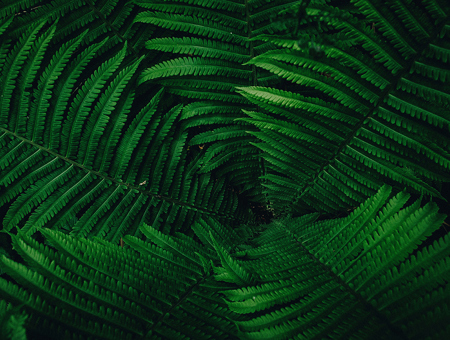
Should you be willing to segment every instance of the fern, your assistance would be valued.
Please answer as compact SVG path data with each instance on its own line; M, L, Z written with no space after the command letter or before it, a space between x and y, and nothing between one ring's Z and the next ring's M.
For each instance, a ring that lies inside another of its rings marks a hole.
M141 227L149 243L128 235L124 239L129 247L123 248L102 240L75 238L46 228L40 231L51 246L45 246L22 233L12 237L15 249L27 263L29 268L3 256L2 265L17 284L0 279L0 294L9 301L22 304L30 317L27 328L39 332L42 322L56 337L76 334L81 338L129 339L152 338L269 338L370 338L374 336L389 339L445 338L450 332L447 322L449 291L441 286L450 269L449 260L450 251L448 235L415 251L441 224L445 216L438 213L436 205L431 203L421 206L419 201L404 207L410 195L404 192L390 197L391 187L383 186L376 195L368 199L347 217L316 222L317 214L277 221L267 226L257 238L249 239L252 229L242 234L212 219L200 219L194 229L202 243L183 235L168 236L147 225ZM246 244L246 250L234 250L238 244ZM216 233L224 236L223 240L215 240Z
M5 260L4 265L8 272L23 283L29 279L35 293L19 287L15 288L5 281L1 281L9 297L15 301L25 299L30 302L27 306L46 319L45 326L53 331L55 336L68 336L73 333L79 336L109 339L134 339L148 337L157 338L170 336L187 337L204 337L208 335L220 338L226 338L236 333L228 319L231 313L220 300L217 289L225 286L215 282L211 276L203 271L194 250L199 254L208 255L199 245L192 241L188 242L189 249L183 246L184 240L165 237L157 231L149 227L144 227L142 231L145 235L152 236L157 245L151 245L136 238L127 236L124 240L136 250L121 248L107 242L92 241L74 238L48 229L41 231L52 247L43 247L31 238L24 235L13 238L16 249L33 269L28 269L22 265ZM41 326L35 319L28 322L30 329L38 330ZM55 301L56 305L47 305L51 301Z
M87 44L110 37L105 47L110 48L118 44L122 45L127 40L129 44L128 50L136 56L142 53L142 48L146 39L150 38L153 32L151 28L138 24L134 24L133 20L136 14L136 7L132 1L126 0L108 0L99 2L88 0L73 0L69 1L59 0L55 1L31 0L12 0L2 4L0 11L0 17L5 19L15 14L15 19L10 28L10 34L16 38L20 37L27 29L31 23L61 19L58 29L55 33L55 38L58 42L69 36L75 37L81 34L89 27L89 31L83 40Z
M442 0L404 1L353 0L346 4L331 1L191 0L156 1L102 0L13 0L0 4L0 214L3 232L0 242L0 332L2 338L145 339L373 339L448 339L450 242L443 213L450 165L448 131L450 127L448 76L448 4Z
M27 315L20 312L20 307L14 307L10 304L6 304L4 300L0 302L0 317L1 315L0 328L1 334L3 339L23 340L27 340L26 334L26 330L24 326L27 319Z
M266 87L239 87L239 92L262 109L271 113L249 112L243 121L254 124L263 133L257 134L261 143L254 144L264 152L263 157L267 160L266 193L275 210L306 212L309 206L324 211L332 211L355 205L387 182L401 188L406 187L413 191L442 198L432 181L449 181L449 141L447 136L450 114L446 82L448 65L433 51L435 46L441 46L444 50L446 34L442 31L449 6L432 1L419 5L393 1L386 6L379 1L354 1L358 11L367 18L365 22L352 15L350 11L338 10L332 7L311 5L304 13L338 31L329 35L322 34L318 43L304 43L309 38L307 30L295 38L262 35L258 38L288 48L269 51L252 59L247 63L267 70L297 84L315 89L322 94L316 98ZM299 169L296 160L300 156L305 166ZM282 200L277 196L284 191L286 198ZM339 41L333 42L332 38L339 34ZM286 201L291 202L286 208Z
M174 107L166 113L158 109L163 90L158 91L145 107L135 103L136 92L131 85L136 79L136 73L144 57L125 65L127 42L118 53L97 66L92 65L96 56L106 45L107 39L85 48L79 48L87 32L61 45L45 67L41 64L55 32L56 23L44 30L46 21L34 25L14 44L6 49L10 51L2 66L3 81L0 120L4 143L1 153L1 183L8 186L1 199L0 205L10 204L3 223L6 231L19 224L23 231L31 232L44 225L53 228L63 227L75 214L78 219L71 232L75 235L91 236L102 235L116 243L126 233L138 233L138 226L143 220L156 226L162 221L173 220L172 230L183 229L186 221L193 221L196 211L234 219L230 214L239 208L230 201L216 198L224 194L224 182L213 182L210 175L197 175L193 172L199 165L197 160L188 166L186 162L186 131L175 131L182 106ZM33 82L38 84L36 90L28 90ZM22 92L13 92L16 85ZM204 196L204 192L216 194Z
M445 321L448 308L448 289L441 289L442 278L448 270L449 242L443 239L412 253L442 222L445 217L437 213L437 207L429 202L423 207L417 202L408 207L402 208L409 197L404 191L387 201L391 188L385 186L347 217L333 221L310 222L302 218L281 220L266 229L262 235L253 241L254 249L235 254L246 259L240 262L243 268L259 274L258 284L252 286L244 285L238 289L224 291L231 311L250 316L249 320L237 322L243 338L265 339L298 337L311 338L370 338L371 334L388 339L400 338L419 339L425 336L438 339L444 337L450 331Z
M167 60L149 68L142 73L140 81L158 83L164 85L168 92L195 100L182 111L190 129L201 129L204 125L221 124L203 134L208 140L205 150L203 172L212 172L218 176L227 176L231 184L254 201L265 205L260 182L254 180L262 175L265 171L257 150L245 141L245 145L239 145L239 151L236 150L238 140L231 135L227 137L221 132L231 127L230 118L242 118L241 108L250 109L249 102L235 92L236 87L254 85L261 81L265 84L278 82L276 78L267 78L267 72L262 72L251 66L240 65L269 47L247 40L254 35L268 32L272 33L288 30L295 25L296 20L292 18L287 19L274 14L290 6L291 1L275 1L268 4L261 2L248 2L214 1L171 1L161 3L155 3L151 1L137 1L139 5L148 10L139 14L134 20L178 32L183 32L183 37L156 38L148 41L145 46L149 49L191 56ZM201 137L190 140L190 145L205 147ZM251 128L247 124L243 124L242 133ZM246 137L255 140L253 136Z

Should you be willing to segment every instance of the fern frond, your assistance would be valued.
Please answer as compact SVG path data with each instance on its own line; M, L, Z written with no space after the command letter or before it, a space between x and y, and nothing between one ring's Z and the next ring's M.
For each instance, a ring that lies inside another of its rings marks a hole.
M204 58L215 58L223 60L235 61L242 64L249 60L249 56L245 54L246 50L243 48L238 46L222 43L218 43L214 41L195 38L183 37L185 38L161 38L148 41L145 46L149 49L159 50L164 52L168 52L184 54L190 54L200 56Z
M436 60L444 56L431 53L433 47L441 44L440 29L422 13L427 8L434 8L432 4L406 6L399 1L377 10L381 3L375 1L358 1L354 4L374 27L370 28L353 16L350 11L312 4L306 10L306 14L339 30L341 35L352 44L332 43L325 34L315 43L287 42L274 36L273 41L291 47L286 50L272 50L254 58L247 63L267 70L296 84L316 89L321 95L307 97L288 91L259 87L239 87L239 92L271 115L244 111L250 117L242 119L256 126L261 132L258 136L264 142L254 144L263 151L262 157L269 162L269 172L275 176L281 174L292 180L291 190L285 191L286 187L272 182L266 183L266 194L277 208L291 201L294 206L319 206L320 210L329 211L350 207L384 183L398 183L399 188L406 187L413 191L443 198L431 181L449 181L448 165L450 150L445 131L449 129L448 89L439 84L447 77L447 65ZM295 154L313 165L307 168L297 165ZM276 144L283 140L283 147L289 147L286 151ZM264 35L261 39L271 41L270 35ZM272 125L275 118L277 126Z
M117 104L118 101L123 90L134 74L143 58L141 58L132 65L121 71L117 77L113 80L111 84L99 100L96 106L90 116L83 134L85 138L80 146L80 150L77 157L83 165L90 167L93 165L95 152L99 145L100 138L104 131L109 120L109 117ZM122 161L121 164L128 165L127 161Z
M12 87L17 82L19 91L10 91L12 99L5 100L0 120L7 120L9 125L1 129L4 135L0 164L2 170L1 183L8 186L0 200L0 205L10 202L4 223L8 231L18 224L31 234L44 225L59 229L75 216L78 221L73 227L72 234L87 236L101 235L115 242L127 233L138 234L138 226L144 222L163 227L172 226L174 230L187 228L194 219L197 211L223 218L240 218L246 209L238 205L231 193L226 193L224 183L215 183L212 177L197 175L192 172L199 164L185 171L187 131L176 131L182 106L177 106L164 113L159 109L163 92L152 93L156 96L146 105L139 106L135 101L136 93L133 86L142 57L125 66L127 43L110 59L94 67L95 55L105 53L107 39L86 48L81 45L89 31L61 45L46 66L42 65L57 30L55 24L38 35L45 22L41 22L10 47L3 45L21 57L10 60L6 59L0 75L9 79ZM32 96L27 91L35 81L38 85ZM131 113L137 106L140 110L135 118ZM23 77L18 78L19 70L23 70ZM228 215L231 210L240 213ZM12 76L10 69L17 69Z
M0 325L1 335L4 339L25 340L27 339L26 332L24 325L28 317L26 314L20 311L21 306L14 307L10 304L7 304L3 299L0 303Z
M34 100L31 106L31 111L28 118L27 131L26 135L29 139L39 143L42 137L44 128L45 116L47 109L50 107L49 100L56 81L67 64L69 59L78 47L87 32L84 32L82 35L68 42L61 47L54 56L47 67L44 71L39 80L40 87L33 94ZM53 25L53 35L56 29ZM20 115L17 119L20 120Z
M108 0L98 3L87 0L75 0L71 1L59 0L49 2L42 0L25 1L21 0L14 0L2 5L0 9L0 18L9 17L15 13L15 19L10 29L10 34L15 37L19 37L28 29L29 25L44 21L53 21L57 18L61 18L58 29L55 33L56 40L60 41L70 35L79 37L88 27L92 28L83 39L88 45L110 37L109 45L114 46L118 44L122 44L126 41L130 42L129 49L131 53L140 53L146 39L150 37L153 30L148 27L133 23L135 8L133 1L126 0L122 1Z
M63 84L57 91L58 97L55 103L55 108L54 112L48 120L51 128L51 132L48 138L49 142L48 143L49 147L54 150L60 148L60 142L59 135L62 129L62 119L64 112L68 106L69 99L75 85L76 80L78 79L88 63L92 60L97 51L102 48L107 41L107 38L101 42L94 44L81 53L77 57L69 67L72 70L65 80Z
M0 286L1 295L16 302L21 301L32 316L27 325L36 332L42 331L42 319L57 337L62 334L101 338L118 339L144 338L155 335L166 336L175 332L191 336L209 335L219 339L236 338L236 330L228 319L233 315L220 300L218 293L224 286L212 281L210 276L201 273L197 255L190 256L191 252L173 240L163 238L174 247L159 247L132 237L127 237L126 241L134 248L127 250L108 243L74 238L48 229L41 231L51 246L45 246L22 234L14 237L13 241L17 251L34 270L15 263L5 257L1 260L7 271L16 279L20 287L1 279ZM191 245L196 243L192 240L184 240ZM186 320L190 320L192 327L187 327Z
M55 333L114 338L141 338L158 336L234 338L291 338L295 336L336 337L340 336L368 338L375 335L384 339L448 336L449 329L444 321L448 310L448 289L442 287L450 267L449 234L427 246L422 247L445 218L431 202L421 206L420 200L405 208L410 195L404 192L391 196L392 188L385 186L345 218L317 221L318 213L271 222L255 239L249 239L249 230L244 227L235 230L212 219L202 219L195 229L203 244L183 234L166 235L147 225L142 225L142 231L148 238L147 242L131 235L124 238L128 247L122 248L104 241L76 238L48 229L40 230L50 246L44 245L21 232L12 237L14 247L30 269L3 256L0 262L16 283L0 280L0 295L15 304L22 304L30 319L28 327L39 332L37 320L44 320ZM219 244L213 235L226 237ZM423 322L418 328L410 320ZM87 326L87 319L96 321Z
M83 86L80 90L70 108L67 122L63 127L62 133L66 136L67 140L66 144L61 146L66 150L66 157L73 158L75 157L75 148L78 146L74 143L80 139L81 131L84 122L87 118L90 108L101 92L107 81L117 69L125 56L126 45L115 57L104 63L100 67Z
M188 4L202 7L207 8L222 10L226 10L236 12L242 11L244 9L244 5L236 3L232 1L224 0L181 0L177 2L184 3L188 3ZM154 8L155 4L151 3L153 2L148 3L148 1L140 1L140 0L136 2L141 6L148 8ZM172 7L167 5L163 6L157 8L163 10L166 8L170 8Z
M290 338L301 336L308 338L312 336L329 337L347 336L367 338L369 333L386 338L415 338L415 334L426 335L435 338L448 333L448 325L434 321L443 319L448 306L448 292L440 286L443 273L449 270L449 252L448 235L413 256L413 251L441 225L445 217L437 212L436 206L430 203L420 208L420 201L403 208L410 195L403 192L388 200L392 189L384 185L377 194L362 204L347 217L335 220L314 222L317 214L273 222L254 242L255 247L245 253L246 259L240 261L240 266L260 274L257 284L224 291L230 309L249 318L235 322L241 331L241 338ZM414 327L411 318L422 321L421 327ZM423 331L427 325L436 325L436 329ZM419 310L431 310L428 314Z
M450 338L449 313L450 239L437 205L429 197L446 200L444 183L450 181L449 44L449 6L443 0L405 1L355 0L343 7L328 1L266 0L170 0L157 2L150 0L13 0L0 6L0 201L4 232L0 240L0 337L11 337L10 327L17 327L16 335L60 339L292 339L439 339Z
M172 30L187 32L210 38L219 39L226 42L244 45L246 41L244 36L240 35L240 32L236 29L231 33L227 27L212 20L205 19L183 15L145 12L138 15L135 20L137 22L141 22L160 26Z
M11 125L11 118L9 118L11 103L11 98L21 66L24 64L40 29L45 25L45 21L32 25L16 44L13 49L8 55L4 63L2 63L2 69L6 71L2 73L1 81L3 85L0 94L0 127L6 128Z
M296 19L283 20L272 15L291 6L291 2L274 2L269 5L262 3L237 4L231 1L210 1L190 2L181 6L179 1L172 1L161 3L138 2L138 4L151 11L141 13L136 17L136 21L144 22L162 27L168 30L190 33L184 37L155 39L148 42L147 48L198 57L170 59L148 69L142 73L141 82L162 84L169 93L188 98L190 104L197 104L192 100L213 101L210 114L205 113L205 118L191 119L186 127L192 132L201 125L211 125L219 123L225 128L232 125L230 119L221 118L213 114L220 104L224 109L233 104L240 104L242 108L249 109L247 99L233 93L235 88L247 85L256 85L259 80L266 82L267 72L257 72L255 67L240 64L269 47L257 43L248 38L256 34L273 33L288 29L295 25ZM228 174L240 192L243 186L237 183L251 182L257 195L253 199L260 198L261 186L254 180L262 174L264 165L262 159L255 163L248 155L258 153L257 149L239 152L231 148L227 149L224 143L211 142L204 147L213 149L208 153L207 160L212 165L203 167L203 171L219 175ZM240 173L235 176L225 169L239 169ZM271 77L270 83L278 83L279 79ZM247 161L252 163L244 173ZM238 112L236 118L242 118L242 113ZM211 9L221 8L220 12ZM227 164L234 161L236 164Z
M429 39L430 37L424 28L420 26L424 20L423 18L421 23L414 19L409 12L413 6L403 6L398 3L392 6L392 10L384 10L380 13L377 1L367 2L369 1L356 1L355 4L369 21L377 23L378 28L382 33L404 57L407 60L417 53L413 46L413 42L401 31L404 28L400 26L396 26L397 22L394 17L394 12L397 12L397 14L402 21L406 28L410 28L411 26L415 26L415 30L412 30L413 33L423 33L415 38L424 39ZM415 20L415 24L410 21ZM427 27L429 32L430 28L431 27Z
M140 79L140 83L153 79L161 77L190 75L201 76L208 76L212 75L225 76L231 76L246 79L244 78L249 78L250 72L244 69L240 70L235 68L233 64L227 63L223 61L217 61L213 59L191 58L182 58L180 59L175 59L155 66L143 72Z

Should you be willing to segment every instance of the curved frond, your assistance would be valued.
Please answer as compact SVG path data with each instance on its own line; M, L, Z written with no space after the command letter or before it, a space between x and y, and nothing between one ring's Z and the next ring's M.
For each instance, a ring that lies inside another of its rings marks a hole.
M306 15L337 30L344 40L353 43L334 42L326 35L301 43L307 36L305 32L297 42L262 34L261 39L274 42L290 48L273 50L251 59L247 64L265 69L298 85L316 90L317 95L303 96L294 92L262 87L239 87L238 92L262 108L264 112L244 111L249 117L240 119L257 127L262 132L257 135L261 142L254 144L263 151L262 157L269 163L267 167L270 181L265 183L265 193L276 210L282 207L285 212L304 212L307 206L324 211L335 211L353 206L372 193L383 183L389 183L400 189L405 187L414 192L443 198L436 187L438 181L450 182L449 164L450 156L448 133L450 129L449 88L444 83L448 75L448 65L444 49L437 53L436 46L446 46L441 31L442 21L431 22L424 13L450 13L448 7L433 3L407 5L400 1L395 1L386 6L375 0L354 2L357 10L372 26L366 25L349 11L313 4L305 9ZM288 192L281 182L291 181ZM286 202L292 202L288 209Z
M148 41L145 46L149 49L153 49L162 51L183 54L190 54L200 56L204 58L214 58L224 60L235 61L241 64L249 60L249 56L245 54L248 51L241 47L229 44L221 43L209 40L185 37L183 38L159 38Z
M12 237L14 248L24 261L19 264L4 255L0 260L11 281L0 278L0 296L15 305L21 304L21 310L28 314L27 328L42 335L42 324L55 335L119 339L165 338L265 339L302 337L345 338L419 339L424 336L432 338L448 337L450 329L445 321L448 315L449 289L443 287L450 270L450 240L448 234L430 243L433 234L445 218L433 203L421 204L420 200L406 206L410 195L404 192L391 196L392 188L384 185L376 194L368 199L345 218L318 220L318 213L278 220L267 225L254 237L255 230L244 225L239 228L223 225L211 218L199 219L194 229L198 239L178 233L169 236L145 224L140 227L147 240L127 235L121 245L117 246L98 238L91 240L76 238L48 229L41 229L46 245L20 232Z
M233 315L220 300L218 289L224 286L214 282L210 274L202 273L201 267L197 262L198 256L194 254L195 259L181 257L185 250L177 245L171 249L153 245L133 237L127 237L126 241L133 249L126 249L109 243L75 238L48 229L41 231L51 246L43 245L24 235L12 238L15 248L33 270L4 257L0 260L6 271L14 277L19 285L0 279L0 293L2 297L24 305L23 309L31 313L26 327L37 333L42 332L43 321L49 337L74 335L85 338L90 337L101 339L140 339L178 334L183 337L213 336L218 339L236 338L237 330L228 319Z
M137 8L132 1L126 0L122 1L112 0L106 0L98 3L87 0L58 0L49 2L44 0L13 0L1 5L0 12L0 18L8 18L14 14L15 19L10 28L10 34L16 38L20 37L28 28L32 24L44 21L52 21L61 17L54 38L59 41L70 35L73 37L81 35L89 26L90 30L82 40L88 44L100 41L109 37L109 46L122 45L126 40L130 43L128 47L130 52L140 54L146 39L151 37L153 29L133 22Z
M296 19L288 19L279 18L274 14L291 6L293 2L274 1L269 4L261 3L251 3L239 4L235 2L210 0L212 1L167 1L163 3L137 2L148 11L138 14L136 21L158 26L174 32L183 32L182 36L152 39L145 46L150 49L184 55L185 57L170 59L147 69L142 74L140 81L144 83L157 83L166 86L168 93L189 98L189 105L195 105L206 100L210 103L210 112L204 111L203 118L191 119L186 127L193 131L203 125L220 124L223 129L232 125L232 121L215 114L221 105L225 112L230 105L240 104L241 108L250 109L248 100L234 93L237 87L255 85L259 82L266 83L268 72L260 72L253 66L241 65L260 52L260 44L249 39L256 34L271 33L288 30L296 25ZM212 165L205 165L202 169L215 175L226 174L239 191L250 193L248 185L244 190L242 183L251 181L255 195L249 199L262 202L261 187L256 179L264 173L264 165L261 159L255 162L251 159L260 151L249 146L245 152L233 149L238 145L232 142L227 149L224 143L210 142L205 147L208 153L204 162ZM232 168L243 173L236 176L230 171ZM237 110L235 118L243 118L242 113ZM279 82L279 79L272 78L271 83ZM246 139L255 139L249 135ZM251 153L252 157L244 156ZM243 168L247 168L244 175ZM209 108L205 105L204 110Z
M345 4L334 1L262 0L13 0L0 3L0 216L3 228L0 238L0 338L101 339L383 339L439 340L450 338L449 312L450 242L445 216L437 209L447 201L450 178L450 5L444 0L353 0Z
M370 334L386 339L417 339L426 334L431 338L438 338L450 331L444 321L448 305L448 289L441 289L442 275L448 272L450 249L447 235L432 245L421 247L417 255L413 255L415 249L441 225L445 216L438 214L436 206L430 202L421 208L417 202L408 207L403 208L410 195L403 192L388 200L391 188L383 186L376 195L369 199L347 217L330 221L314 222L316 215L287 219L270 224L264 232L252 242L255 247L239 254L247 259L240 261L240 267L260 274L255 285L242 285L237 289L224 291L230 309L248 318L236 322L241 332L241 339L263 339L303 337L352 337L370 338ZM420 326L411 320L421 321ZM429 325L437 326L430 330Z
M8 204L4 225L7 231L18 225L25 231L31 233L44 225L51 228L62 228L76 216L77 221L72 227L71 234L87 236L100 235L117 243L126 233L139 234L138 225L146 221L157 228L171 226L172 230L183 230L191 224L199 212L223 218L241 218L247 214L245 206L238 205L236 195L225 191L225 184L195 172L201 164L194 162L189 166L187 159L187 132L181 129L180 118L181 104L164 113L160 102L164 91L153 92L154 97L145 106L136 101L135 81L142 57L126 64L127 43L116 53L98 65L96 54L107 55L103 49L107 40L85 47L81 45L88 32L62 44L48 60L48 65L43 65L42 60L47 58L56 28L55 24L39 34L46 22L34 26L15 43L8 47L13 57L5 60L1 73L11 88L5 87L0 120L9 123L1 128L4 135L0 164L3 188L0 204ZM22 92L16 93L12 88L17 82ZM29 89L33 83L39 84L32 94Z

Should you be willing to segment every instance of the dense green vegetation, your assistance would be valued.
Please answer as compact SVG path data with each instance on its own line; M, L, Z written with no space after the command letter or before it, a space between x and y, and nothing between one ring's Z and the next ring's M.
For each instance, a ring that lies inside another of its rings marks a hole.
M263 339L443 339L450 337L450 243L445 213L449 213L450 151L450 5L444 0L265 1L261 0L52 0L13 0L0 2L0 200L2 228L0 235L0 330L2 338L26 339Z

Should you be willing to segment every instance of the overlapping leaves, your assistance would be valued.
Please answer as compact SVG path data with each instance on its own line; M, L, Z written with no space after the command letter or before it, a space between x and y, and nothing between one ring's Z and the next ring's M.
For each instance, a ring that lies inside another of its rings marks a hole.
M124 246L118 246L97 238L90 240L76 238L48 229L41 229L46 245L22 233L12 237L15 249L25 261L23 265L4 256L0 259L2 267L14 281L0 278L0 296L15 305L21 304L28 316L26 328L34 333L69 337L74 334L80 338L113 339L175 338L260 339L322 338L443 339L450 335L450 327L447 322L449 306L450 242L448 234L441 238L429 238L445 219L433 203L421 204L420 200L408 205L409 194L402 192L392 198L390 187L385 186L345 218L317 221L318 213L275 221L254 238L255 229L244 225L236 229L210 218L198 219L192 227L198 238L192 238L180 233L170 236L144 224L141 229L147 240L126 236Z
M295 17L281 17L276 14L290 7L296 1L247 2L213 1L166 1L162 3L143 1L136 2L147 10L136 17L136 21L160 27L175 32L182 32L182 36L152 39L146 43L146 47L153 50L175 53L182 56L162 62L143 71L140 81L163 84L168 92L189 98L193 102L185 108L182 115L191 130L203 132L188 142L193 146L205 148L204 165L201 171L205 173L213 172L218 176L226 176L230 184L237 188L242 194L259 203L265 205L265 197L261 195L261 185L258 178L264 173L264 166L259 156L260 151L248 143L255 140L254 136L244 134L253 127L241 122L236 124L231 119L243 117L241 109L250 109L250 102L235 92L236 87L260 84L273 84L278 82L278 78L254 67L241 65L253 57L269 49L272 44L262 44L246 39L256 34L275 33L292 29L298 21Z
M50 26L43 21L30 27L17 42L12 43L5 35L1 49L1 71L2 83L0 103L1 159L0 181L3 186L0 205L8 204L8 211L3 223L6 231L19 224L24 231L32 231L42 226L60 228L76 218L72 231L76 235L102 235L117 242L125 233L137 234L139 224L146 221L158 227L164 219L173 230L183 229L193 221L197 211L223 217L239 217L244 210L230 192L225 191L225 181L214 181L210 174L197 175L196 170L201 164L197 158L188 164L186 141L188 133L177 124L182 109L181 105L166 109L159 103L164 91L154 92L152 98L142 104L136 100L136 74L143 57L126 64L127 42L117 54L112 51L100 52L106 47L107 39L89 46L81 45L87 32L60 45L51 45L56 51L52 56L48 48L57 29L57 22ZM50 55L48 63L42 61Z
M313 39L308 30L300 32L298 38L263 35L259 38L288 48L270 51L251 60L249 64L265 69L296 84L311 88L320 93L317 97L265 87L240 87L239 92L261 108L262 112L251 111L243 121L254 124L262 132L254 133L261 142L254 144L263 151L267 162L266 193L275 210L301 212L311 210L334 211L355 206L385 183L429 195L441 197L435 185L441 181L450 181L450 140L447 135L450 128L449 89L446 83L448 69L446 20L450 12L448 5L437 1L428 1L421 4L386 3L375 1L355 1L356 7L368 20L362 21L348 11L313 4L306 9L305 15L310 15L332 30L328 37L325 33Z
M441 225L446 215L439 214L436 204L429 203L421 207L420 200L404 208L409 196L404 191L388 200L392 188L383 186L376 195L367 200L345 218L315 222L317 214L306 215L302 217L279 220L269 225L263 233L252 241L253 248L235 253L234 257L242 271L253 273L254 284L239 284L241 288L224 291L230 310L250 318L243 321L236 321L243 339L342 338L355 338L368 339L374 336L383 339L440 339L450 336L450 328L446 320L449 309L448 275L450 271L450 243L449 234L432 242L424 243Z

